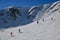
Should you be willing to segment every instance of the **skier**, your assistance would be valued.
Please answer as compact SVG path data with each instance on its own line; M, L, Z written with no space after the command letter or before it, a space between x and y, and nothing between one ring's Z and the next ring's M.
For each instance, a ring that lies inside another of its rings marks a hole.
M42 20L44 21L44 17Z
M12 31L11 34L10 32L11 36L13 35Z
M37 25L39 23L38 19L37 21Z
M22 33L20 28L18 31L20 33Z
M19 33L21 33L21 29L19 29Z
M53 20L53 18L50 19Z

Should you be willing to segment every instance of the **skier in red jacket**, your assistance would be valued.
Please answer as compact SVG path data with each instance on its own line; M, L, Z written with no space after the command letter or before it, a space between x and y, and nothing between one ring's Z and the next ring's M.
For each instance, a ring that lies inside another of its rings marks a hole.
M11 37L15 37L15 34L14 36L12 31L11 34L10 32Z

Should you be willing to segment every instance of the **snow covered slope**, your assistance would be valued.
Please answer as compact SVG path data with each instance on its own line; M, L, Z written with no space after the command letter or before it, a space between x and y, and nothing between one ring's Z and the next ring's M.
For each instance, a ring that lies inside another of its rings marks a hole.
M11 23L6 23L6 24L4 24L5 25L1 24L2 22L0 24L1 27L3 27L7 25L8 26L12 25L14 23L16 23L14 25L16 25L16 24L19 26L15 27L13 26L7 29L2 29L0 30L0 40L60 40L60 1L58 1L48 6L47 6L47 4L46 5L43 5L43 7L42 6L40 7L40 6L34 6L31 8L26 9L24 8L24 9L22 9L22 11L20 10L21 11L21 14L23 12L23 16L21 17L18 16L19 18L16 19L15 21L14 20L10 20L11 22L14 22L11 24ZM34 16L34 18L31 19L28 19L26 18L27 16L32 16L32 17ZM23 23L27 25L20 26L20 24L19 23L21 22L22 25ZM21 33L20 34L18 30L21 29ZM13 33L13 36L12 37L10 33L12 32ZM40 22L37 24L37 19ZM24 13L28 13L24 16ZM5 14L5 18L7 14ZM58 9L57 11L56 9ZM2 18L4 18L3 16ZM24 22L22 23L22 21ZM28 23L26 24L26 22ZM31 22L30 24L29 22ZM17 8L20 9L20 8ZM34 14L34 13L36 13ZM16 20L18 20L16 21ZM57 4L58 3L58 4ZM56 5L55 4L56 4ZM10 8L10 7L9 7ZM42 7L42 8L41 7ZM48 7L48 8L47 7ZM7 9L6 9L7 10ZM24 9L25 9L25 10ZM24 10L24 11L23 10ZM6 11L5 11L6 12ZM21 19L20 18L21 18ZM19 24L19 25L18 24ZM2 26L3 25L3 26Z
M58 12L56 12L54 13L48 17L44 19L46 20L44 21L41 20L43 19L39 20L39 24L36 23L36 21L30 24L24 26L18 27L20 26L13 28L4 29L4 32L1 32L0 30L0 39L3 40L60 40L60 18L59 20L60 16L60 13ZM10 32L13 32L13 35L16 35L13 37L11 37ZM20 33L19 34L18 29L22 29L21 30L22 33ZM50 19L53 18L53 20Z

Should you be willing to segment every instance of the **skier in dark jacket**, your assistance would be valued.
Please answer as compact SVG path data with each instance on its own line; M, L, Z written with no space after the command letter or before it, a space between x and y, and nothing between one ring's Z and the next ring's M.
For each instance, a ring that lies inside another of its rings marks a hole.
M42 20L44 21L44 17Z
M21 29L19 29L19 33L21 33Z
M22 33L20 28L18 31L20 33Z
M53 20L53 18L50 19Z
M37 21L37 25L39 23L38 19Z

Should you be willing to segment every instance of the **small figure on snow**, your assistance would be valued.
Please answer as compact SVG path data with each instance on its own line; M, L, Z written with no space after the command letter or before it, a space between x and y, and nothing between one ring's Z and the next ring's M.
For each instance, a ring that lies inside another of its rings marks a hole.
M37 21L37 25L39 23L38 19Z
M44 18L41 20L44 21Z
M53 18L50 19L53 20Z
M21 29L18 30L20 34L21 32L22 34Z
M13 35L12 31L11 33L10 33L12 37Z
M12 31L10 34L12 38L13 36L14 38L15 34L14 36Z
M21 29L19 29L19 34L21 31Z

